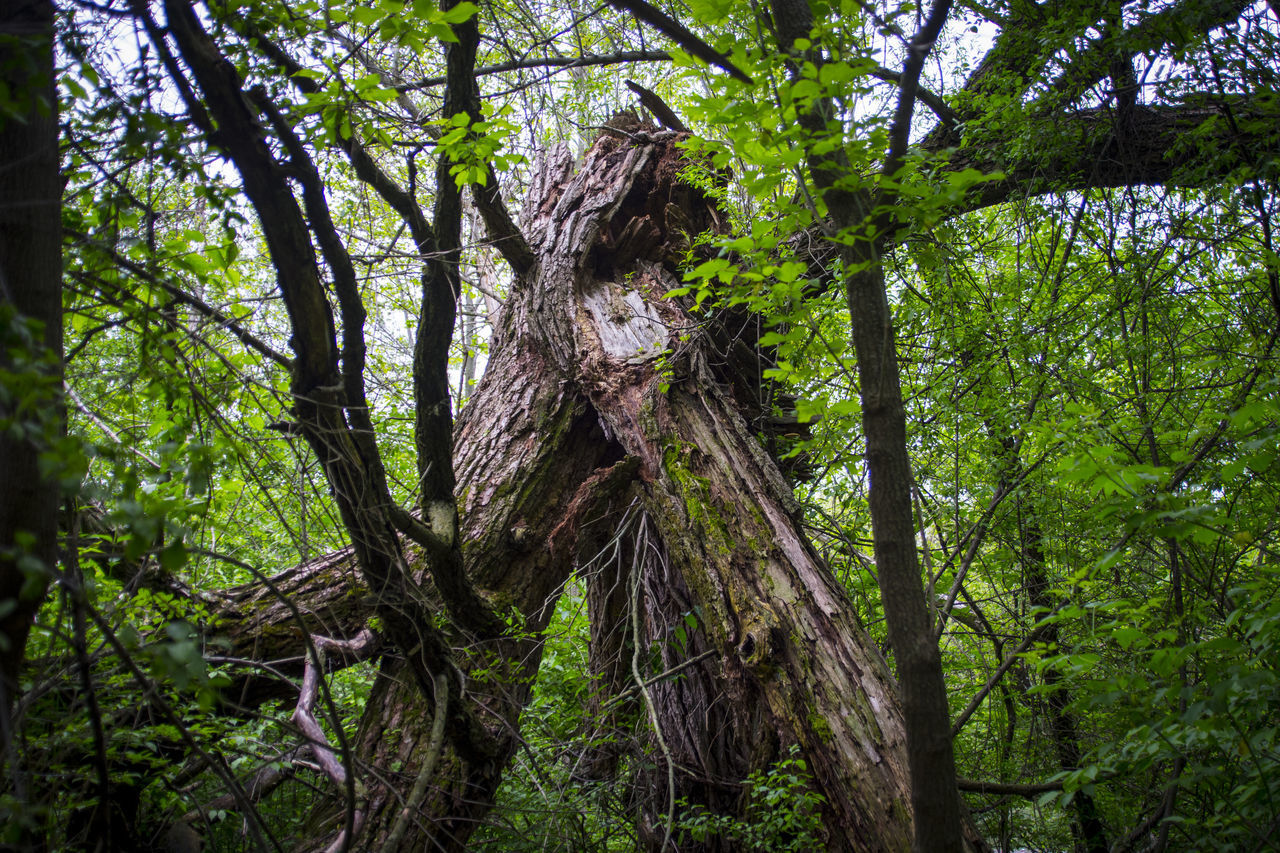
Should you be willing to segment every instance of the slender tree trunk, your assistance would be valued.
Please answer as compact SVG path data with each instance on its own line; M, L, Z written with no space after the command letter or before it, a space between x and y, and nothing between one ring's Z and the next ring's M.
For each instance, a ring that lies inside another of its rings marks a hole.
M62 332L61 326L60 183L57 137L57 105L53 77L53 3L48 0L8 0L0 6L0 80L6 94L0 105L0 376L5 390L0 395L0 697L0 757L6 753L11 733L9 713L16 695L27 638L55 564L59 493L57 472L39 460L62 433L61 386Z
M896 225L889 211L903 201L894 189L861 185L844 149L842 122L831 99L818 99L796 119L811 137L807 161L813 185L826 204L831 232L838 235L857 366L869 481L869 503L879 587L901 690L910 771L910 795L916 817L913 847L918 853L960 852L966 845L949 726L950 714L940 656L926 599L915 543L915 527L910 494L912 478L896 345L881 256ZM934 0L922 27L908 43L899 83L900 91L881 170L882 177L894 181L905 156L919 75L950 10L950 0ZM811 43L814 15L807 0L773 0L771 5L780 48L796 62L824 63L822 45Z

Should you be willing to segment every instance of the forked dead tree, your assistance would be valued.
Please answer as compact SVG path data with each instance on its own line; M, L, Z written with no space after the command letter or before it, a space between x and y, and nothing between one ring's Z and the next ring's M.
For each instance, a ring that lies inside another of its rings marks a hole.
M641 640L647 644L690 612L698 612L697 639L685 652L697 662L663 659L682 676L656 685L655 716L679 797L732 811L737 794L721 786L770 760L784 745L799 744L826 800L833 849L906 849L911 830L900 717L889 668L854 618L848 596L805 538L790 488L748 424L754 402L750 364L723 352L724 330L708 328L662 295L679 284L670 248L689 239L681 229L714 229L717 214L701 193L680 181L681 159L674 132L639 129L626 140L602 136L576 170L563 149L546 158L525 211L525 231L537 262L511 289L484 379L458 422L456 460L464 553L472 583L523 628L522 638L469 646L468 661L487 675L466 681L502 749L490 763L470 764L450 755L438 763L425 797L412 797L413 772L391 773L387 767L422 768L433 703L391 667L381 673L357 739L356 754L381 772L369 778L367 844L376 847L392 830L403 803L411 800L413 844L465 849L468 835L491 801L505 761L517 744L519 716L539 661L538 635L575 567L590 562L600 535L583 536L583 524L602 515L621 520L634 501L645 527L623 532L648 550L627 576L599 588L631 590L619 603L596 602L596 613L619 612L643 598ZM649 828L655 847L662 841L664 814L652 814ZM598 630L598 643L631 642ZM615 619L619 632L633 631L626 618Z

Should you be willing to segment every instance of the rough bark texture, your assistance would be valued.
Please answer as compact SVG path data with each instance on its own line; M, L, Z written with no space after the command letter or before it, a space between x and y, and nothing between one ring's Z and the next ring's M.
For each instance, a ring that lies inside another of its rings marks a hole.
M825 817L831 850L907 849L911 843L911 808L906 783L902 722L892 679L876 648L858 626L846 594L802 535L789 487L744 420L704 351L711 334L676 340L694 324L676 305L661 298L678 280L662 261L672 233L665 211L678 206L695 228L706 228L714 216L700 194L680 183L676 133L638 129L629 142L606 137L595 145L576 175L563 152L547 161L526 207L526 231L537 263L512 291L483 381L459 421L456 448L464 550L472 583L528 630L527 638L468 648L469 667L486 666L491 677L468 679L467 694L490 713L485 722L505 746L501 759L485 766L446 756L404 844L464 850L467 837L491 801L540 657L538 636L579 554L575 543L584 505L598 506L602 489L638 484L651 557L639 561L646 642L663 637L694 612L698 622L682 652L668 643L660 667L702 657L682 678L653 685L664 740L675 764L677 795L732 813L741 794L731 783L774 758L780 746L798 743L827 802ZM417 768L431 716L428 700L398 678L393 661L379 678L357 741L360 758L379 769L370 798L365 844L376 846L412 780L392 767ZM647 836L656 848L669 816L661 806L649 815ZM661 369L657 354L670 345L676 352ZM600 542L599 532L583 538L585 552Z
M0 395L0 758L6 753L10 735L9 712L15 697L28 634L56 561L59 490L56 476L41 468L38 457L59 434L62 353L60 215L61 183L58 170L57 103L53 83L53 4L47 0L7 0L0 8L0 82L6 95L0 102L0 376L6 391Z
M541 638L561 590L576 568L585 570L593 620L592 659L610 693L627 695L610 710L626 722L645 717L630 668L634 648L660 648L657 660L645 660L643 678L678 669L681 678L657 678L647 685L661 735L642 808L640 836L653 850L661 846L672 818L667 803L680 797L721 814L740 814L743 778L798 744L826 803L823 816L831 850L906 850L913 835L903 727L894 681L878 651L856 622L848 596L804 537L790 488L743 413L758 414L759 388L738 359L721 357L734 343L724 325L698 325L664 294L679 282L665 255L683 230L711 228L716 214L700 194L679 182L678 134L639 128L628 141L604 137L576 172L563 149L545 160L526 208L525 229L537 262L516 285L504 309L487 372L457 423L455 459L464 558L470 582L514 628L500 639L478 641L468 631L445 626L464 676L448 702L482 709L478 719L497 748L489 761L444 750L424 789L417 774L430 753L434 700L407 671L404 648L388 650L347 761L362 784L356 803L335 795L317 810L309 827L314 849L325 848L346 825L345 805L356 805L365 816L357 847L380 849L409 805L400 848L462 850L492 804L501 776L519 741L519 719L541 660ZM303 634L350 638L364 626L376 603L349 549L229 594L217 604L212 631L232 641L226 657L271 664L248 669L229 698L245 706L288 695L303 666ZM584 770L592 779L610 776L617 755L601 753ZM678 837L680 850L732 850L729 838L696 844ZM427 557L409 550L408 559L431 597ZM591 560L616 537L619 556L608 569Z
M915 544L915 522L910 493L912 478L897 352L882 260L888 235L894 230L889 212L902 201L892 184L860 183L842 144L819 146L840 125L831 99L818 99L797 120L811 138L807 162L814 186L828 208L830 233L840 235L840 278L844 285L856 358L869 487L869 500L878 582L901 691L912 809L916 817L911 847L919 853L959 853L966 845L950 735L947 729L949 710L939 650L933 632ZM918 85L923 65L949 13L950 0L935 0L928 16L908 46L898 84L900 89L880 176L892 182L905 158ZM780 49L797 58L821 64L825 59L819 47L795 48L809 39L813 21L807 4L778 0L773 5Z

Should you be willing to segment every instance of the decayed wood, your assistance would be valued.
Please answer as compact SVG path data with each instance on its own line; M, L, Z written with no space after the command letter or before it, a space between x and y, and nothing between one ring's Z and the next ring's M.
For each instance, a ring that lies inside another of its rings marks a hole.
M675 203L705 226L711 219L704 200L676 180L680 164L673 133L642 131L635 141L601 140L571 178L560 160L546 166L543 193L526 205L526 233L537 257L533 274L517 283L508 301L487 374L459 422L457 456L464 553L475 586L522 618L531 636L484 649L501 674L485 685L468 681L468 692L490 710L492 731L514 733L541 650L536 637L573 565L574 512L591 473L624 456L633 459L652 538L666 559L649 562L640 588L648 592L646 632L655 637L688 612L701 613L695 643L710 653L676 680L654 685L665 740L674 754L679 794L731 811L736 797L722 785L769 761L781 745L799 744L825 797L832 849L900 849L910 845L910 807L905 784L902 725L889 669L854 619L852 603L802 535L788 486L719 385L694 341L660 376L658 354L694 325L678 306L661 298L677 281L663 263L667 204ZM397 790L371 795L368 844L386 832L393 799L407 790L409 771L427 739L428 702L396 682L393 670L379 680L358 738L358 749ZM500 771L446 759L405 843L461 849L497 784ZM635 257L619 259L614 250L627 243L641 219L653 232Z
M387 655L354 742L367 792L362 847L377 848L396 830L402 847L462 850L488 808L518 738L519 720L540 660L542 631L574 566L596 555L605 532L581 532L583 521L633 506L643 511L650 557L621 567L642 595L642 644L669 638L675 624L688 625L684 646L662 645L661 666L682 676L646 683L672 763L675 794L723 813L740 808L741 788L733 783L798 744L823 795L831 850L906 849L912 836L902 726L893 679L874 645L856 623L852 602L804 537L788 485L727 392L735 383L714 372L703 348L724 345L715 333L701 334L679 306L661 297L678 283L664 259L668 204L683 209L682 228L714 221L704 199L676 179L680 164L675 133L643 131L633 140L603 139L574 173L562 155L545 163L539 197L526 205L525 230L536 258L530 274L516 283L501 320L488 370L458 422L455 457L463 553L470 581L518 629L485 643L453 633L464 699L485 710L479 719L498 746L493 762L468 761L446 747L424 789L417 774L431 748L432 701L405 672L396 649ZM305 606L322 631L350 637L359 627L359 586L348 582L340 596ZM660 767L643 829L655 848L664 834L667 771ZM318 810L310 826L316 849L327 847L346 822L337 800ZM651 234L621 265L614 250L634 242L638 219ZM416 788L425 792L408 821L396 826ZM692 331L692 339L663 362L658 354ZM239 604L265 613L266 592ZM292 589L322 590L300 572ZM624 676L612 682L634 699L636 691ZM597 612L618 614L619 602L601 601ZM632 645L613 638L613 655Z
M905 782L902 724L888 668L854 620L849 599L799 531L797 511L787 485L716 380L698 346L686 347L663 376L637 353L627 357L603 344L618 337L606 324L650 323L647 312L623 312L603 320L590 306L595 301L619 302L629 290L672 330L687 328L691 321L661 296L679 283L673 274L656 259L638 259L631 267L577 276L575 378L627 453L644 460L645 502L667 555L662 568L673 576L649 581L675 598L674 609L699 608L704 640L721 654L698 673L666 686L672 705L713 709L721 718L712 744L706 732L688 731L691 715L671 713L669 740L682 767L703 768L702 777L685 779L696 797L709 797L708 780L742 778L741 769L767 760L779 744L799 744L828 803L827 823L836 849L891 849L910 846L910 809ZM636 183L601 232L605 236L626 232L629 222L653 215L681 186L673 180L678 164L667 138L592 154L581 173L609 172L609 158L627 158ZM689 591L687 603L676 592L682 586Z
M519 718L540 660L540 639L560 590L576 566L597 554L611 518L644 512L650 558L619 563L620 574L598 577L596 612L611 614L625 632L629 583L642 592L643 644L669 639L673 625L687 625L685 645L662 644L661 667L681 674L647 684L673 764L676 795L721 813L740 807L740 780L792 743L800 746L828 803L826 818L833 849L895 849L910 844L910 807L906 795L901 723L889 670L853 618L853 605L801 534L788 486L727 393L735 379L712 372L703 348L725 346L722 332L699 334L659 371L658 354L695 325L677 305L661 297L678 282L663 260L668 205L679 204L684 228L713 221L704 200L674 180L680 165L674 134L646 132L639 141L602 140L575 174L562 154L547 161L540 200L526 207L526 228L538 257L531 276L518 283L504 311L489 369L459 421L456 442L461 537L469 579L519 630L483 643L454 634L467 699L486 710L481 721L499 747L494 761L477 764L446 748L413 814L402 820L432 741L433 702L404 671L399 649L386 656L353 748L377 772L361 779L367 792L360 846L376 847L398 830L401 844L461 849L489 806L517 739ZM219 602L210 630L231 641L227 658L253 663L230 698L244 705L291 694L304 669L303 635L356 636L374 604L349 550L305 564L262 583L232 591ZM656 795L643 823L646 836L655 846L665 833L666 771L651 779ZM336 800L311 823L317 849L328 846L347 823ZM621 671L635 638L599 635ZM637 255L618 265L617 247L634 245L637 219L653 232ZM634 701L638 691L621 672L607 682ZM579 534L588 515L598 527ZM639 548L632 529L625 546Z
M0 502L0 755L5 755L11 736L10 710L21 691L19 675L30 628L44 598L48 570L57 563L57 512L61 495L56 476L42 470L41 456L64 428L60 402L62 349L61 296L61 179L59 173L57 96L54 90L54 4L48 0L12 0L0 7L0 43L4 43L0 85L7 94L0 122L0 308L7 314L0 352L0 372L29 383L20 393L6 394L0 404L0 470ZM38 571L24 565L25 555L37 560ZM29 535L31 544L18 545Z

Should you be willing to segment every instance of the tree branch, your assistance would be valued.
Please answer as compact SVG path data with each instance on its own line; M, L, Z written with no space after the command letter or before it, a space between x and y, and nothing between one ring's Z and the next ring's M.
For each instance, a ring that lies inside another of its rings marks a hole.
M511 61L478 68L474 72L477 77L493 75L518 70L547 67L565 70L582 67L639 62L670 61L672 56L665 51L647 50L623 51L606 54L590 54L571 57L542 57L531 59ZM447 82L447 77L443 76L427 77L411 83L395 85L396 90L403 93L421 90L441 85Z
M187 0L164 0L170 27L218 125L217 142L241 173L245 193L258 214L290 319L296 357L291 390L302 433L322 463L361 567L371 587L389 639L404 650L417 687L425 693L433 689L434 672L455 672L451 649L436 624L425 593L410 572L386 508L392 503L384 489L380 492L344 417L333 317L325 294L305 218L294 199L285 169L275 161L246 99L236 68L221 55ZM467 583L455 533L449 559L430 561L432 574L445 601L461 603L454 615L463 623L483 632L501 628L500 621ZM452 496L451 427L446 376L445 391L433 397L432 425L445 434L432 437L432 460L440 459L432 485L447 492L433 496L428 511L446 516L456 532L456 510ZM474 761L491 759L496 744L463 703L454 703L458 710L450 715L450 731L461 754ZM445 302L445 323L420 325L419 342L430 336L435 347L444 347L440 374L447 370L447 349L452 328L452 290L441 294L424 287L424 296Z
M952 0L937 0L924 24L911 40L898 84L900 89L898 102L889 132L889 146L882 169L882 174L890 178L898 171L908 147L911 122L924 63L932 49L940 32L948 17Z
M686 51L713 66L719 67L741 82L751 85L753 80L742 71L726 56L713 48L677 21L643 0L605 0L616 9L630 12L639 20L648 24L669 37Z
M917 77L915 97L929 108L939 120L942 126L952 128L957 126L959 119L957 113L949 107L941 97L929 90L919 86ZM902 77L900 73L884 67L877 67L869 73L880 80L901 86Z
M357 662L375 656L380 648L380 637L367 627L351 640L337 640L317 635L310 637L311 654L308 654L298 700L292 718L307 738L313 752L324 773L344 795L347 801L347 824L338 839L354 838L359 832L364 820L365 804L358 799L354 779L346 770L351 761L347 746L343 737L344 762L338 761L314 713L314 707L328 652L337 651L346 653Z
M64 233L74 238L81 244L106 254L113 263L150 285L162 289L175 300L191 308L226 329L244 344L267 359L288 370L293 368L293 360L276 350L254 335L229 316L178 286L154 274L138 263L121 254L112 247L82 232L63 226Z
M1112 111L1105 109L1084 110L1038 122L1027 133L1041 142L1020 160L1008 157L1009 145L997 148L977 143L953 151L947 164L949 170L972 168L986 173L1003 172L1004 178L980 184L961 207L965 212L1003 202L1015 196L1141 185L1197 186L1240 166L1255 166L1260 155L1280 150L1280 135L1277 130L1280 113L1274 105L1253 101L1233 107L1236 116L1247 115L1247 131L1232 135L1225 122L1225 108L1216 104L1173 106L1134 106L1129 123L1118 129ZM927 150L941 151L946 140L927 140Z
M1253 4L1248 0L1183 0L1174 5L1147 16L1132 26L1113 35L1087 41L1063 72L1051 85L1052 94L1044 97L1058 106L1060 97L1065 96L1068 103L1074 102L1087 90L1108 76L1115 60L1128 61L1141 54L1153 54L1174 43L1181 45L1188 43L1187 33L1207 34L1213 30L1235 21Z
M657 94L645 87L629 79L624 81L626 86L639 97L640 103L652 113L664 127L684 133L692 132L681 120L675 112Z
M1032 783L1024 784L991 782L958 778L957 783L959 790L983 794L998 795L1009 795L1030 798L1043 793L1063 790L1063 782Z
M526 276L534 266L534 255L526 239L503 201L497 174L490 165L487 172L486 184L474 183L470 185L473 200L484 222L488 238L502 255L517 276Z

